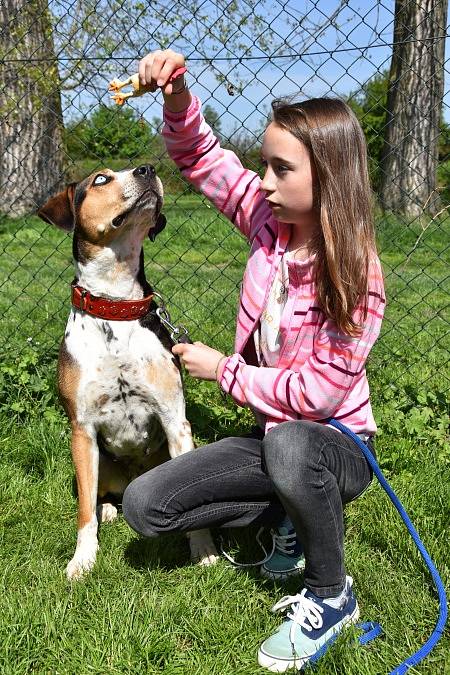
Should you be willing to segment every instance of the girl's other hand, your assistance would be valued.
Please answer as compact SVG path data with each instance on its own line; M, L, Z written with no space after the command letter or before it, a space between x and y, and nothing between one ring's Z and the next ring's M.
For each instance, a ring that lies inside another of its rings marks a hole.
M206 380L216 380L216 370L219 363L224 356L222 353L200 342L196 342L192 344L183 343L177 344L171 349L173 353L179 355L183 364L191 376Z
M161 88L164 95L170 95L179 88L179 80L183 75L171 82L169 80L172 74L178 69L185 66L185 59L183 55L172 50L157 50L146 55L139 63L139 80L141 85L148 85L153 93L157 88Z

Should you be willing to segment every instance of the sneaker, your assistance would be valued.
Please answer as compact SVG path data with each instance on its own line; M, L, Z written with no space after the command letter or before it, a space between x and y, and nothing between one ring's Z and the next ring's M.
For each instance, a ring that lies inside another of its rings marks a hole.
M258 653L258 664L272 672L282 673L291 668L301 669L306 663L318 660L335 640L345 625L356 622L359 617L359 610L357 602L352 590L353 579L347 575L345 588L338 597L325 599L317 597L309 589L304 589L300 594L284 597L273 607L272 611L288 609L287 618L274 634L262 643Z
M283 581L290 577L302 573L305 567L305 558L300 544L297 540L296 534L293 526L287 515L277 530L272 531L273 544L272 553L264 562L261 566L260 570L261 576L277 581Z

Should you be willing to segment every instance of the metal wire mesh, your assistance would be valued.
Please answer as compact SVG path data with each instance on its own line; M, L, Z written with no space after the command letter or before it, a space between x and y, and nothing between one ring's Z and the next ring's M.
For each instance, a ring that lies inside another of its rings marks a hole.
M440 377L442 390L448 390L448 284L450 140L446 79L449 70L442 46L447 34L445 2L397 2L397 22L394 1L219 0L169 4L95 0L4 0L0 8L1 218L0 223L1 317L0 347L31 341L52 350L60 339L69 308L68 284L72 277L70 238L34 217L38 207L68 181L80 179L101 167L126 168L148 160L155 164L165 184L168 227L145 252L148 279L164 296L174 318L188 326L193 337L225 349L231 349L237 292L247 252L246 243L184 181L166 155L159 133L162 99L152 95L133 100L125 110L113 106L106 91L110 78L136 72L137 57L166 46L183 51L188 61L190 87L201 97L209 120L224 144L237 152L246 166L258 170L258 152L270 100L281 95L344 97L353 106L367 136L375 197L379 247L388 289L388 307L383 333L372 356L372 368L385 368L395 358L397 378L409 372L424 379ZM411 102L411 94L395 105L393 94L409 79L409 92L418 91L421 97ZM420 135L433 116L438 118L439 139L435 121L428 137ZM409 4L417 19L405 19L398 8ZM393 52L402 68L389 74ZM427 58L433 59L428 71L422 70ZM406 143L417 132L417 145Z

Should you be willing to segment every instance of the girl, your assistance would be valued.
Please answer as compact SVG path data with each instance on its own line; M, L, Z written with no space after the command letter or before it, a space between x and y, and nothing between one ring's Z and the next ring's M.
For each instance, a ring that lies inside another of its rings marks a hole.
M222 149L201 115L199 100L188 92L183 76L169 84L170 75L185 63L183 55L168 50L151 53L139 63L140 82L163 91L165 124L163 134L169 153L183 173L249 240L251 247L240 296L234 353L227 356L199 342L173 346L191 376L214 381L240 405L252 407L260 427L245 437L224 439L165 463L131 482L123 498L124 517L135 530L151 538L167 532L194 530L209 526L234 527L252 523L279 524L275 554L266 564L262 572L279 578L304 568L304 587L297 595L284 598L274 608L288 610L284 623L259 647L258 662L275 673L304 665L347 623L356 621L359 613L350 578L345 572L343 550L343 505L359 496L371 482L371 469L356 443L327 424L328 417L339 418L370 445L375 431L364 364L380 330L385 301L381 269L375 248L364 137L357 120L346 104L336 99L314 99L298 103L274 102L272 120L265 131L262 149L265 178L245 169L231 151ZM302 554L294 534L302 542Z

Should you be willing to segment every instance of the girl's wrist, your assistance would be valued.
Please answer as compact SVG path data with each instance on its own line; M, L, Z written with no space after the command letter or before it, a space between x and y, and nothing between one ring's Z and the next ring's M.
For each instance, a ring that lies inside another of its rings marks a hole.
M184 76L177 78L180 82L174 81L172 88L171 96L178 95L182 93L186 90L186 81Z
M224 355L219 358L219 359L216 365L214 373L215 380L218 382L220 381L222 373L222 366L224 365L224 361L229 357L225 355Z
M179 88L171 94L163 94L164 100L165 105L170 112L181 112L187 109L191 103L192 97L190 92L187 86L184 77L182 87L176 83L175 83Z

